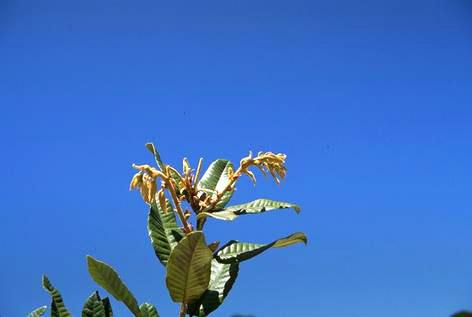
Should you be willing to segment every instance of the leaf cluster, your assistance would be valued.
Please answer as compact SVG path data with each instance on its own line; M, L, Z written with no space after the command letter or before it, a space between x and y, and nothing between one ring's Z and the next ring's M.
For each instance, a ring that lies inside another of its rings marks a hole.
M267 243L251 243L232 240L220 247L218 241L207 243L204 232L205 224L209 218L231 222L240 216L262 214L269 211L292 209L298 214L302 208L292 203L262 198L242 204L227 206L236 190L236 184L242 175L248 175L255 184L256 178L250 167L256 167L265 175L271 175L278 185L286 174L285 155L268 152L260 152L254 157L250 154L240 160L239 166L235 169L233 163L225 159L219 159L211 163L201 176L203 159L199 160L197 168L192 170L187 159L183 159L181 171L163 162L160 155L152 143L148 143L146 147L153 154L157 166L132 164L137 171L131 180L130 188L139 190L144 201L148 205L147 228L150 240L156 256L166 271L166 285L171 299L180 305L179 316L207 316L219 307L228 295L236 280L240 269L240 263L250 259L272 248L280 248L299 243L307 243L307 237L300 231ZM87 255L88 270L93 280L117 300L123 303L135 317L159 317L156 307L148 303L139 304L136 298L111 266ZM98 292L94 292L85 302L82 312L82 317L113 317L112 308L108 298L101 299ZM58 290L54 288L48 279L44 275L43 286L51 296L51 317L71 317ZM30 313L29 317L43 316L47 308L43 306Z

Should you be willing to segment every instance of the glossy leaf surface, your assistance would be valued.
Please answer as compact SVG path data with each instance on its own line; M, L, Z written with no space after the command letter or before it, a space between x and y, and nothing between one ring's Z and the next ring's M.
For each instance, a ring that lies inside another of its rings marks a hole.
M209 195L219 192L222 192L224 188L228 185L230 173L233 169L233 165L229 160L219 159L211 163L199 182L197 188L204 191ZM216 204L215 209L222 209L228 202L232 196L234 190L228 190L222 197L220 201Z
M234 240L229 242L224 246L216 253L215 257L219 262L224 263L232 263L241 262L249 259L262 253L270 248L278 248L287 246L298 243L307 243L307 239L304 233L298 232L284 238L276 240L268 244L262 244L239 242Z
M99 296L98 292L94 292L87 300L84 305L82 311L82 317L108 317L106 314L105 308L102 301Z
M210 279L212 253L206 244L204 236L201 231L194 231L186 236L179 242L170 255L167 267L166 283L172 299L174 302L187 303L187 304L198 300L203 293L207 289Z
M147 303L144 303L140 305L141 316L144 317L159 317L159 315L156 308L151 304Z
M106 290L114 297L118 300L123 302L128 308L136 317L140 317L140 311L138 306L137 301L134 296L131 292L123 282L117 273L112 267L105 263L97 260L90 256L87 257L88 270L94 281L101 286Z
M208 212L204 212L199 214L199 218L210 217L215 218L221 220L233 220L241 215L250 214L258 214L273 210L282 209L292 208L297 214L302 210L298 205L291 203L266 199L258 199L251 202L227 207L220 211L217 211L212 213Z
M47 277L48 276L43 275L42 282L43 288L50 294L52 298L51 311L51 315L53 315L59 317L70 317L72 316L65 306L62 297L60 293L52 284Z
M211 263L211 276L209 285L207 290L196 303L189 305L188 312L191 315L202 317L207 316L221 305L231 289L237 277L239 270L239 263L233 263L229 264L219 263L217 260L213 259Z
M149 236L156 255L164 266L166 265L172 249L176 246L178 241L183 237L182 229L179 228L177 224L175 214L170 203L166 200L167 212L163 211L158 202L154 201L151 206L148 216L148 224L147 222Z

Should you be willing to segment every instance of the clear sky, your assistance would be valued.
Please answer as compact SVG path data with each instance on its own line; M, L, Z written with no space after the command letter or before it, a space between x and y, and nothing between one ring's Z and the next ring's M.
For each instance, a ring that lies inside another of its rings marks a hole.
M31 309L51 302L39 283L44 272L61 291L67 305L78 317L85 299L96 287L86 272L85 254L91 254L113 265L141 302L149 301L157 305L162 316L177 316L178 305L172 303L164 285L164 271L152 251L145 228L147 210L138 193L128 191L132 163L153 162L143 143L154 140L165 161L179 166L184 155L194 164L203 155L207 164L220 157L238 161L250 151L286 152L289 176L280 187L261 176L255 189L247 178L241 182L234 203L262 197L298 202L303 208L299 217L290 211L240 218L233 223L209 221L208 239L268 242L296 231L306 231L311 243L269 252L242 265L238 281L223 306L215 315L250 314L257 316L444 317L459 309L472 308L472 180L472 4L469 0L427 1L278 1L50 1L1 0L0 5L0 136L2 173L0 227L0 316L7 317L25 316ZM130 315L121 304L113 302L118 316Z

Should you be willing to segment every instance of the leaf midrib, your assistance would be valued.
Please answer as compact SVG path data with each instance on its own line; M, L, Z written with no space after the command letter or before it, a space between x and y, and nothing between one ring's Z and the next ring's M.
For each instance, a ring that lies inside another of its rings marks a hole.
M192 250L191 259L190 257L189 265L187 268L187 272L185 277L184 294L183 298L183 302L187 304L186 299L187 301L187 286L189 278L191 266L192 266L194 255L195 257L195 250L198 245L198 241L200 240L200 237L197 238L199 239L195 241L195 245L193 249Z

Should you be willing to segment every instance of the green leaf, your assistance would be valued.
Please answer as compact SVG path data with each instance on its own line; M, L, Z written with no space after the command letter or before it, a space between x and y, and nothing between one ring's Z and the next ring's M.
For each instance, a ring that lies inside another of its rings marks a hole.
M291 203L266 199L258 199L251 202L227 207L221 211L217 211L212 213L208 212L203 212L198 215L198 219L204 218L208 216L221 220L233 220L240 215L249 214L258 214L266 212L271 210L292 208L297 214L302 210L298 205Z
M155 252L161 263L166 266L170 253L184 235L182 229L179 228L177 224L175 214L170 203L166 200L167 213L163 211L158 202L153 202L149 211L148 218L148 233Z
M90 256L87 256L88 271L95 282L101 286L106 290L114 297L119 301L122 301L128 308L136 317L140 317L140 311L138 306L137 301L131 292L127 287L122 281L115 270L112 267L105 263L97 260Z
M182 179L180 175L173 170L171 168L169 171L170 176L172 177L175 182L174 183L175 188L178 195L182 195L184 191L185 188L181 182Z
M221 305L231 289L237 277L239 269L239 263L233 263L229 264L219 263L217 260L213 259L211 263L211 276L209 285L207 290L196 303L188 305L188 314L203 317L208 315L215 310Z
M87 300L84 305L82 311L82 317L108 317L106 314L105 308L101 299L98 293L99 292L94 292Z
M211 163L211 164L206 171L198 183L197 188L211 195L211 194L216 192L220 192L228 185L229 181L230 170L234 170L233 164L229 160L219 159ZM215 207L215 209L222 209L228 202L232 196L234 190L228 190L222 197L221 199Z
M144 303L140 305L141 316L144 317L159 317L159 315L156 308L151 304L147 303Z
M70 317L72 316L65 306L61 295L59 291L56 289L54 287L45 274L44 276L43 274L42 281L42 285L45 290L50 294L52 298L51 311L51 315L56 314L53 316L62 317Z
M146 148L154 155L156 163L161 171L165 172L168 165L164 164L162 161L159 153L152 142L150 142L145 144ZM176 190L179 195L183 189L184 188L180 186L180 177L177 173L172 170L170 170L170 174L171 176L175 181Z
M208 286L210 278L212 253L205 241L204 234L200 231L194 231L185 236L177 245L172 252L169 258L167 265L166 284L173 302L185 303L189 304L199 299Z
M47 306L42 306L32 311L27 317L39 317L43 316L43 315L47 309Z
M60 317L59 314L58 309L54 301L55 300L52 300L51 307L51 317Z
M113 317L113 313L112 308L110 301L108 297L106 297L102 299L102 302L105 309L105 313L106 317Z
M283 247L302 242L307 244L307 239L304 233L298 232L291 235L281 239L276 240L271 243L267 244L263 244L247 243L239 242L234 240L229 242L218 250L215 257L219 262L224 263L235 263L244 261L249 259L255 256L260 254L268 249L273 247L276 248Z
M152 142L150 142L145 144L146 148L154 155L156 162L161 170L161 171L165 171L165 166L162 161L159 153Z

